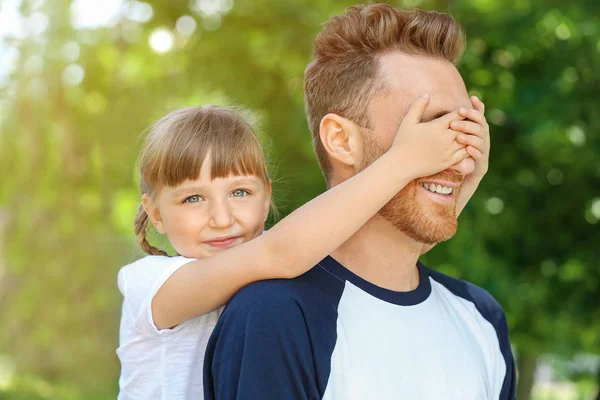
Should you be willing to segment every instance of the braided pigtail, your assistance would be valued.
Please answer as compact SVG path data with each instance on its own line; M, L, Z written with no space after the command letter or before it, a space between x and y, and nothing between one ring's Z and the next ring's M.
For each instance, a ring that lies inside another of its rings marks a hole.
M135 232L137 241L145 253L152 255L160 255L167 256L168 254L164 251L157 248L149 244L146 237L149 217L143 207L144 206L140 206L134 222L135 226Z

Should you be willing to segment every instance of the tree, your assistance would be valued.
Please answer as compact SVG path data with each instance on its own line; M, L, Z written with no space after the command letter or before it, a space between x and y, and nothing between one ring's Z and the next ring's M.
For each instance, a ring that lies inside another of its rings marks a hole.
M114 396L119 367L115 355L121 298L115 285L118 268L141 255L134 244L132 222L140 199L135 164L139 134L156 118L177 107L194 104L235 102L262 114L261 131L275 170L276 201L283 216L324 189L324 183L313 154L303 108L302 78L320 24L352 2L304 0L289 2L261 0L230 2L191 2L155 1L129 3L115 18L96 28L86 28L69 16L81 2L22 2L20 13L39 23L48 17L47 30L18 39L4 38L4 47L19 49L10 80L2 86L0 127L0 205L9 220L4 238L6 271L0 277L0 324L0 351L15 360L20 376L28 374L71 387L70 397ZM432 266L487 288L504 305L523 376L529 376L537 354L553 351L567 355L582 351L598 353L600 310L597 299L600 272L597 223L600 218L599 114L600 5L591 0L569 2L529 0L451 2L450 10L465 27L469 43L460 70L470 91L483 96L492 128L491 170L461 218L458 236L434 249L425 259ZM406 0L404 4L444 10L448 2ZM519 391L526 399L531 384L525 379Z

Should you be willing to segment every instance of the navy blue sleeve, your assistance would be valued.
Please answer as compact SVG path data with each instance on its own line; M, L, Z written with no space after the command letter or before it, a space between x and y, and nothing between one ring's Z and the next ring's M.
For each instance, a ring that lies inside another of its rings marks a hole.
M507 321L504 313L501 309L501 317L499 322L495 325L500 344L501 351L504 357L506 365L506 372L500 396L500 400L516 400L516 374L514 362L514 358L512 352L509 339Z
M508 327L506 317L504 311L499 303L487 291L467 282L467 288L472 300L479 311L493 326L496 332L500 349L505 362L506 370L499 400L516 400L516 380L514 360L510 343Z
M204 371L204 383L205 399L229 400L280 399L319 399L315 363L308 328L300 302L275 281L265 281L250 285L241 290L230 302L218 322L208 344L205 356Z

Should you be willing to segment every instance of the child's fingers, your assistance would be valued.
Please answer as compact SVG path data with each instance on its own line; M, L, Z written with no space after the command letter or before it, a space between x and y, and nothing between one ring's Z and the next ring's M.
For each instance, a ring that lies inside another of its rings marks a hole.
M457 135L457 136L456 140L460 143L464 145L471 146L481 151L486 148L485 147L485 143L484 139L481 138L474 135L470 135L461 133L462 134Z
M478 110L461 107L458 111L458 114L464 118L468 119L480 125L485 127L487 123L486 119L482 112Z
M463 158L464 158L468 157L467 147L467 145L461 143L455 140L454 140L450 148L450 154L454 154L461 151L461 150L465 150L465 155Z
M476 96L471 96L470 99L472 104L474 108L482 114L485 114L485 104Z
M411 123L416 124L420 123L423 114L428 104L429 104L430 96L429 94L425 93L414 101L408 111L403 121L407 121Z
M469 155L466 148L462 147L453 153L451 157L451 164L454 165L460 162L469 156Z
M479 161L483 159L484 157L482 152L476 148L471 146L467 146L466 149L470 157L471 156L475 161Z
M432 121L432 123L440 124L441 125L447 127L449 127L451 122L455 120L463 120L466 118L459 114L458 110L457 110L444 115Z
M467 120L459 121L454 120L450 124L451 129L455 130L469 134L478 136L483 137L485 132L479 124L474 122L468 121Z

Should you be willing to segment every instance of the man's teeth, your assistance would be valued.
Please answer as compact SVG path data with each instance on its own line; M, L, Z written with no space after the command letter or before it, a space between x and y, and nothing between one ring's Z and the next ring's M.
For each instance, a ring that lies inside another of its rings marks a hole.
M454 191L452 187L443 186L441 185L437 185L433 183L428 184L426 183L419 183L419 185L428 190L435 193L442 194L450 194Z

